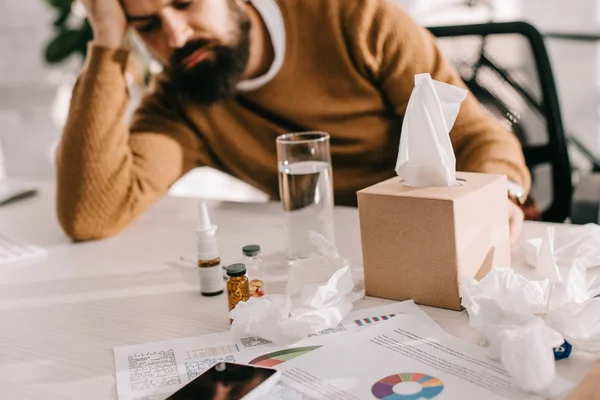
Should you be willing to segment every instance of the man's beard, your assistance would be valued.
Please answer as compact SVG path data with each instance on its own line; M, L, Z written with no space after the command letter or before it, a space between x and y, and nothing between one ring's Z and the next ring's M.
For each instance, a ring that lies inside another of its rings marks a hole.
M250 31L250 20L244 16L240 16L239 28L237 41L236 45L225 45L217 43L213 40L201 39L190 41L182 48L176 50L170 61L169 76L171 82L179 93L192 100L202 105L210 105L231 98L235 93L236 87L248 63L250 43L249 35ZM206 59L202 60L188 69L185 68L183 61L197 50L202 48L207 49L210 53Z

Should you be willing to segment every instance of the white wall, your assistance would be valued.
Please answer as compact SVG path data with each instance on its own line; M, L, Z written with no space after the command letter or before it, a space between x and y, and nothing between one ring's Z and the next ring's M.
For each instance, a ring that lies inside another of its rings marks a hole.
M44 44L51 36L51 26L53 15L45 0L1 0L0 5L0 139L4 148L7 173L11 176L44 179L52 177L54 170L48 156L48 150L59 134L50 117L50 108L56 92L56 83L58 70L48 68L44 64L42 57Z
M461 24L487 22L491 19L496 21L509 20L515 19L521 14L522 0L493 0L491 9L481 4L470 7L463 6L464 0L396 0L410 15L422 24L428 26Z

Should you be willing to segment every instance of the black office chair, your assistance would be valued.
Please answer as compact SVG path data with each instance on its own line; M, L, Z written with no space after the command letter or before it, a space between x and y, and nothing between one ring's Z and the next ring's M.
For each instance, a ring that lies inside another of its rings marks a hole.
M509 22L454 26L430 27L446 57L454 64L469 89L489 112L495 116L518 137L523 147L525 158L533 179L533 192L537 201L546 196L545 206L540 200L542 221L563 222L570 216L573 191L572 174L554 79L546 48L541 34L531 25L523 22ZM550 193L542 193L539 188L550 187ZM539 185L545 174L550 182Z

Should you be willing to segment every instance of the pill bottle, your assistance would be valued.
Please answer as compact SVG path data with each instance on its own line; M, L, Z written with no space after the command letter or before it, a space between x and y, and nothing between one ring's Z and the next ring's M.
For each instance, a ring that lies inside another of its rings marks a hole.
M238 263L227 266L227 273L228 277L227 284L228 299L229 307L229 311L233 310L240 301L247 301L249 298L249 281L246 275L246 267L243 263Z
M247 268L250 281L250 297L262 297L265 293L264 272L264 268L262 264L261 249L259 245L247 245L242 248L243 261Z
M246 266L248 274L251 278L262 278L262 268L261 249L259 245L247 245L242 248L243 262Z

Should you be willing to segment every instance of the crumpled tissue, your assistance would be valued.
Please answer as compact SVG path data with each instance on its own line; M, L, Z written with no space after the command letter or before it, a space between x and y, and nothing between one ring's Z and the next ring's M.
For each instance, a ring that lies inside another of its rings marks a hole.
M336 246L319 233L310 232L310 241L319 249L317 253L305 259L296 261L291 269L285 295L269 294L259 298L251 298L245 302L240 302L229 314L233 320L231 328L234 335L238 337L259 337L280 344L292 344L312 334L337 326L352 309L354 302L364 296L364 290L356 291L355 284L348 261L340 256Z
M586 276L586 265L579 262L573 262L569 268L559 270L553 251L554 228L548 228L539 246L539 252L532 262L536 267L537 278L530 280L509 268L499 267L494 269L480 281L468 278L461 280L462 304L469 314L470 326L479 332L490 358L500 360L509 373L523 390L541 394L549 388L556 376L553 348L560 346L566 340L573 345L574 350L600 352L600 298L592 298Z
M441 82L434 81L428 73L415 75L415 86L409 99L402 126L397 163L395 170L408 186L420 187L431 186L452 186L456 184L455 172L456 168L456 160L449 134L456 120L462 103L468 94L467 90Z
M584 266L588 269L594 268L600 266L600 225L590 223L585 225L577 226L561 234L557 235L554 242L554 255L559 266L564 265L569 267L574 261ZM530 238L525 244L523 249L526 257L526 262L531 266L535 268L537 255L540 251L540 247L543 241L542 237Z

